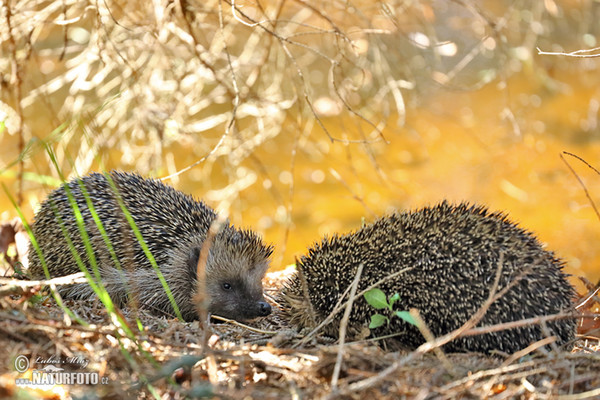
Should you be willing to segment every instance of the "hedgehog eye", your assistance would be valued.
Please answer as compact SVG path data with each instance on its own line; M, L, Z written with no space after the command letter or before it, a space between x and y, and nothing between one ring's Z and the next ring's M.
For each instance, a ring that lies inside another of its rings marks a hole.
M227 291L230 291L232 289L232 285L230 283L224 282L222 285L223 289Z

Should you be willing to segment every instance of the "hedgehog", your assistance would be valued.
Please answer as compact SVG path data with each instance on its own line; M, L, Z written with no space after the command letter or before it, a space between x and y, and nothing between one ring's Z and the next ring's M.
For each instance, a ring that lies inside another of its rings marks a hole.
M136 174L114 171L106 174L92 173L82 178L75 179L54 190L42 204L32 224L32 230L38 249L31 243L29 251L29 271L32 278L40 279L67 275L78 272L84 267L94 276L91 260L86 249L86 244L90 245L104 286L114 303L122 307L132 299L141 307L162 315L172 316L176 314L163 285L120 204L128 211L169 288L184 320L190 321L198 318L197 275L198 260L212 223L217 217L216 212L204 203L157 180L144 178ZM269 315L272 309L263 296L262 280L268 268L273 246L264 244L258 235L249 230L240 230L225 222L212 241L205 265L205 285L208 313L242 321ZM85 299L95 296L93 289L85 282L59 288L59 292L64 298ZM89 240L84 240L79 230L71 200L78 205ZM105 231L105 236L95 221L87 200L91 201L94 210ZM46 275L41 258L47 268Z
M399 293L399 299L394 305L394 312L416 309L435 337L439 337L460 327L472 317L488 299L497 279L496 295L504 289L505 293L492 303L476 326L487 326L539 316L574 312L574 290L563 271L564 263L551 252L545 250L535 236L509 220L505 213L487 211L485 207L467 203L453 204L445 202L411 212L396 213L383 217L353 232L341 235L336 234L315 244L296 263L297 270L285 283L277 298L283 320L299 330L313 328L327 318L354 280L359 264L363 266L357 289L357 294L394 273L400 273L378 285L388 297ZM474 336L459 337L443 347L450 352L515 352L551 334L556 336L558 345L564 345L574 339L576 323L573 318L551 320L543 327L535 324ZM346 340L361 340L368 337L395 336L380 342L383 347L414 349L426 341L417 327L388 313L389 323L369 331L370 317L377 312L361 295L354 300L347 327ZM322 328L325 335L338 339L342 311Z

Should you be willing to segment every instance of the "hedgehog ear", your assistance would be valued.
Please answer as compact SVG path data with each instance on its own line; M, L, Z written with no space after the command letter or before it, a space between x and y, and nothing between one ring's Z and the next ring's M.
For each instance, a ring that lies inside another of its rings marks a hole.
M196 277L197 275L197 267L199 259L201 249L198 247L193 247L189 249L186 262L187 267L191 275L190 276Z

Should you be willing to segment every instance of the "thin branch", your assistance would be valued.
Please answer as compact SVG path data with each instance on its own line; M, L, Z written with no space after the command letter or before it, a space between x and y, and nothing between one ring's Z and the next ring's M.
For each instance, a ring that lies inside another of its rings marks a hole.
M595 58L600 57L600 54L585 54L588 53L600 51L600 47L589 49L583 49L571 52L552 52L542 51L540 48L536 47L539 55L563 56L578 58Z
M580 157L574 154L564 151L560 155L561 158L578 181L582 187L586 196L590 203L599 220L600 220L600 213L595 204L587 188L581 179L575 171L562 155L565 154L575 158L579 160L599 175L600 175L600 172Z
M19 140L18 148L21 155L25 149L23 107L22 104L22 82L23 68L17 57L18 50L12 24L12 17L11 0L5 3L5 19L8 30L8 35L9 51L11 55L11 69L12 75L10 80L15 97L16 111L18 115L17 132ZM24 159L19 157L17 177L18 186L17 195L17 204L20 205L23 203L23 185ZM28 58L31 49L28 50L26 59Z
M331 382L332 393L336 392L342 362L344 353L344 349L347 327L352 309L353 303L364 266L364 264L360 263L351 286L349 300L346 305L339 329L339 336L338 351L336 361L333 372Z
M326 325L330 323L333 319L343 308L347 303L343 301L347 292L351 289L351 284L340 297L338 301L329 315L317 326L303 338L293 347L298 347L306 343L315 335ZM356 294L355 298L363 296L366 292L380 285L385 282L398 276L413 269L412 267L408 267L398 271L383 278Z

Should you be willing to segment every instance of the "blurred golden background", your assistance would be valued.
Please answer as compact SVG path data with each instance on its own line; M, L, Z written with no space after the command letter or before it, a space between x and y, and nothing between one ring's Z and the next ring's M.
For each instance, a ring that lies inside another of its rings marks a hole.
M481 203L506 212L568 262L567 271L596 282L600 279L600 223L582 187L559 155L566 150L600 169L600 79L598 58L540 54L538 50L561 53L598 47L600 8L596 1L358 1L262 0L228 1L33 1L5 1L0 24L0 181L32 220L36 205L56 186L59 176L44 145L56 155L61 172L68 178L103 169L121 169L161 178L198 163L167 182L227 213L234 224L257 230L276 246L272 269L285 267L323 235L357 229L363 221L396 210L412 209L446 199ZM600 176L575 158L565 155L595 201L600 203ZM5 192L0 197L1 220L13 218L16 213Z

